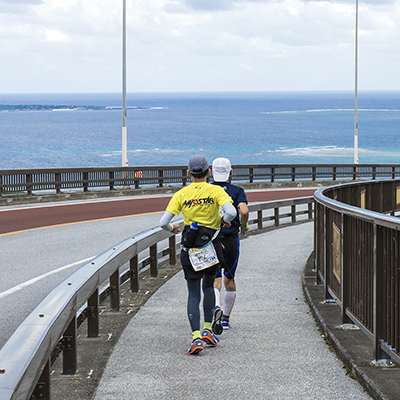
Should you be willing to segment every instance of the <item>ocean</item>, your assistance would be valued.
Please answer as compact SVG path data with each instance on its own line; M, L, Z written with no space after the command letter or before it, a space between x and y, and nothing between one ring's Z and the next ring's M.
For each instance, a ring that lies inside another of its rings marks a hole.
M127 98L127 111L128 162L130 166L185 165L192 154L204 154L211 164L215 157L228 157L233 164L293 164L316 163L354 163L354 93L350 92L288 92L170 93L128 93ZM0 111L0 169L121 166L122 114L121 110L122 96L118 93L93 94L0 94L0 105L27 105L31 104L117 107L105 110L90 110ZM400 92L359 92L358 98L359 163L399 163L400 143Z

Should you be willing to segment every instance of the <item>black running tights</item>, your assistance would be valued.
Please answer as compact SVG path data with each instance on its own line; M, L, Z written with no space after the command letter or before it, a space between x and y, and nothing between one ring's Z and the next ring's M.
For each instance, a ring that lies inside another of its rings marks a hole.
M213 312L215 305L214 280L214 275L203 275L203 279L196 280L192 279L187 279L188 293L188 297L187 312L192 331L200 330L200 311L201 291L200 287L202 281L203 297L203 303L204 321L212 323Z

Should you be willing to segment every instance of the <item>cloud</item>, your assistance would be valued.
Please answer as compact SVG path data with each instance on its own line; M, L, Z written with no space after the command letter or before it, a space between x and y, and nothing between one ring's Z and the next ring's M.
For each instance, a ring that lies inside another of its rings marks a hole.
M36 5L44 3L44 0L0 0L0 5L3 3L16 4L20 5L21 4L29 4Z
M194 10L225 10L232 9L236 5L242 3L242 4L249 3L262 3L266 4L279 3L285 3L285 0L185 0L181 2L187 6ZM355 0L302 0L305 2L316 2L350 4L355 6ZM370 4L378 5L387 4L394 4L397 0L362 0L363 3Z
M44 32L46 40L46 41L53 42L66 43L71 42L71 39L67 35L62 32L58 30L52 29L45 29Z
M308 90L352 89L354 76L354 44L355 0L159 0L127 1L127 41L128 91L235 90ZM30 0L20 1L0 0L0 75L9 77L0 91L119 91L121 86L121 3L114 0ZM400 45L400 28L395 16L400 14L400 0L368 3L364 0L359 5L360 89L389 88L400 88L397 77L399 72L400 58L396 51Z
M40 5L44 4L44 0L0 0L0 14L27 14L31 11L31 7Z
M189 7L195 10L225 10L230 9L232 8L235 1L229 0L184 0L183 3Z

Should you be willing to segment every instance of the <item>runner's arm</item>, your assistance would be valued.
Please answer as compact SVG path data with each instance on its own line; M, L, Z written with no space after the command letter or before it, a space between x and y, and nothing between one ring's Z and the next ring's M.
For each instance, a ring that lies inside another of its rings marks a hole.
M159 222L159 225L162 229L176 234L176 233L180 232L179 224L172 224L171 221L174 216L171 212L167 211L166 210Z
M241 231L243 234L249 230L248 222L249 216L249 211L246 203L245 202L241 202L240 204L239 202L240 217L241 227Z
M227 222L225 223L232 221L236 216L237 212L235 208L232 204L231 202L226 202L222 207L225 214L224 214L223 218L223 222Z

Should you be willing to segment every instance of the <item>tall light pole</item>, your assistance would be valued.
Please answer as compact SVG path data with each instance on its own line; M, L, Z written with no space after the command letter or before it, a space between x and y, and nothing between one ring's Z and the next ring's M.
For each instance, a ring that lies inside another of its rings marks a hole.
M356 11L355 34L355 94L354 117L354 164L359 164L358 153L358 0L356 0Z
M124 0L122 5L123 9L122 34L122 166L124 167L128 166L127 151L127 131L126 122L127 118L126 101L126 0Z

